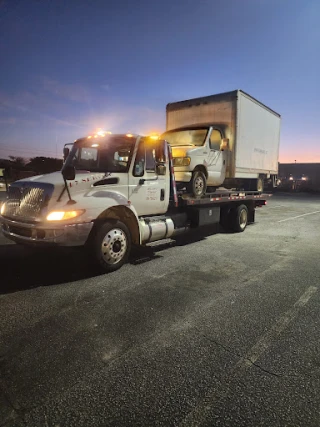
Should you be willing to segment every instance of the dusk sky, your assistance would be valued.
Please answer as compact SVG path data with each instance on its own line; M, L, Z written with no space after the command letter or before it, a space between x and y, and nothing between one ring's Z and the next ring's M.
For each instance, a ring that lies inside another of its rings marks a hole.
M165 109L166 103L238 89L242 89L282 115L280 162L320 162L320 140L319 136L320 104L320 0L314 0L41 0L0 0L0 158L9 155L31 157L41 155L60 158L63 145L100 128L114 132L144 133L165 130Z

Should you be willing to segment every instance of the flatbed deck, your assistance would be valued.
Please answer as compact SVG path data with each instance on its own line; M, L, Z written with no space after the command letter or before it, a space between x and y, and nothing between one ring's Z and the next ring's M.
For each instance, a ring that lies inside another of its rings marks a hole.
M183 194L179 196L179 204L188 206L192 205L203 205L227 203L234 200L255 200L260 202L265 201L271 197L271 194L264 193L256 191L240 191L224 190L220 190L213 193L209 193L204 196L200 198L195 198L188 194Z

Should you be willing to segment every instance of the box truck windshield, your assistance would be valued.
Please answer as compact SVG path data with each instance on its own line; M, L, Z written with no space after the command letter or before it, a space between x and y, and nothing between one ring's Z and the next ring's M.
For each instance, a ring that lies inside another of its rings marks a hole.
M117 173L122 172L127 172L129 167L129 163L135 142L135 138L109 138L106 140L85 140L77 142L73 147L70 153L66 163L74 166L76 170L86 170L94 172L113 172Z
M160 139L163 139L170 143L171 146L202 146L204 143L208 132L208 128L199 128L195 129L189 129L177 130L169 131L162 134Z

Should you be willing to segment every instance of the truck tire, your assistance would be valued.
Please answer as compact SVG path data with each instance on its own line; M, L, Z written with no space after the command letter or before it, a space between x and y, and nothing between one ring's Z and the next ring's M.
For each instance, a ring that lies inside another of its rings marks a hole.
M188 185L188 190L194 197L199 198L205 195L207 186L206 179L206 177L202 171L197 170L193 172L191 180Z
M254 191L263 192L264 188L264 182L263 178L259 178L257 179L245 179L240 185L238 189L242 189L245 191Z
M131 238L129 230L125 224L118 220L114 220L103 223L98 229L92 240L93 249L95 260L102 271L107 272L117 271L126 261L130 252L131 246Z
M248 210L247 206L243 205L239 205L236 209L230 212L231 217L230 218L230 224L233 231L238 232L243 232L245 229L248 223Z

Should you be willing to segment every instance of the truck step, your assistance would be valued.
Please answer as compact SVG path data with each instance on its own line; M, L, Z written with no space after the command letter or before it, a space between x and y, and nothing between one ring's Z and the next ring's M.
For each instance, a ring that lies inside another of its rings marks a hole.
M163 239L159 241L151 242L146 244L147 247L156 247L166 245L175 242L176 241L170 238L166 238L168 239Z

